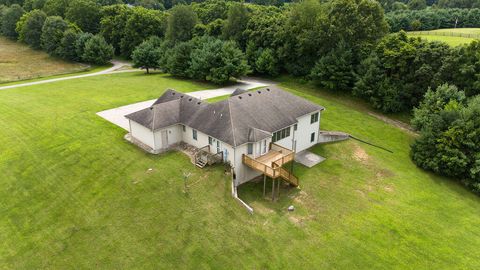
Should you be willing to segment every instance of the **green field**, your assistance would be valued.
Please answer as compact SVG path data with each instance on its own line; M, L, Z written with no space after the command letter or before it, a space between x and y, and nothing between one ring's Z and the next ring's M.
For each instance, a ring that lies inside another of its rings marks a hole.
M444 42L451 46L457 46L469 43L476 39L480 39L480 28L459 28L453 29L441 29L426 31L416 31L408 32L408 35L414 37L419 37L431 41L439 41Z
M66 61L49 56L48 54L42 51L32 49L24 44L12 41L4 37L0 37L0 83L32 79L55 75L86 71L91 67L88 65Z
M208 85L179 80L163 75L144 75L140 72L100 76L0 91L0 269L309 269L478 269L480 265L480 199L455 182L420 170L409 160L409 145L413 139L412 135L368 115L366 108L353 106L330 98L328 94L286 79L279 86L327 107L321 121L323 129L342 130L391 149L393 154L353 141L314 147L312 151L326 157L326 161L311 169L295 164L295 172L300 178L301 189L282 188L279 202L273 203L261 197L262 184L249 183L240 188L240 196L255 208L255 215L250 215L230 195L230 177L224 174L222 166L200 169L195 168L183 154L175 152L157 156L147 154L124 140L125 131L95 115L99 111L158 97L167 87L186 92L212 87ZM183 193L182 170L192 172L189 195ZM291 214L285 210L292 203L297 209Z

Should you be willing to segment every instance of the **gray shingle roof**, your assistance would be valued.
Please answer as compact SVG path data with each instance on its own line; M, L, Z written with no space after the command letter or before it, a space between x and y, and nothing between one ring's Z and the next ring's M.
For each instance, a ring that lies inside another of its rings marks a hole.
M169 89L149 108L124 116L150 129L155 130L179 123L189 126L233 146L237 146L249 142L255 142L268 137L274 132L296 123L298 117L324 109L323 107L275 87L269 87L253 91L240 93L225 100L211 104L182 93Z

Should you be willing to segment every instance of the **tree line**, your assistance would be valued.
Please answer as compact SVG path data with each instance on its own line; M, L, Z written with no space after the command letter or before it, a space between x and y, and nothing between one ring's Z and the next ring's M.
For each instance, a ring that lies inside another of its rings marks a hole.
M443 28L451 28L480 27L480 9L478 8L467 9L451 8L442 9L436 8L426 8L428 9L416 10L403 10L386 13L386 19L389 23L391 32L397 32L401 30L410 31L427 30L431 30Z

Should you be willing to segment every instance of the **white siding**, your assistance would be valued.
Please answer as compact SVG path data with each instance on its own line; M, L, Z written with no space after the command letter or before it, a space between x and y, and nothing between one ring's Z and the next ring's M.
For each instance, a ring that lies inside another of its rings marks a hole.
M163 148L166 148L173 144L180 142L182 138L181 129L180 125L176 125L169 127L155 131L155 140L156 150ZM169 145L162 145L162 132L166 130L168 139L167 138L168 144Z
M311 124L311 115L315 113L313 113L298 118L298 127L294 134L296 143L296 152L302 151L311 147L317 143L320 121L321 114L319 112L319 120L315 123ZM315 133L315 137L313 142L310 141L311 133Z
M293 126L290 126L290 134L289 136L275 142L275 144L277 144L288 149L293 149Z
M247 144L242 144L244 145L237 146L235 149L235 165L234 165L236 181L235 180L235 185L237 186L246 182L262 174L262 173L252 169L243 164L242 157L243 154L247 154Z
M155 149L155 145L154 138L153 134L151 130L129 119L131 131L131 136L136 139L147 145L153 149Z

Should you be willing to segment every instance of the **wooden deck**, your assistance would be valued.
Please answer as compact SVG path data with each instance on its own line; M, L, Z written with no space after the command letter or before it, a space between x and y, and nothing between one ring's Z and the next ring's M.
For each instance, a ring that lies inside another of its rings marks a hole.
M282 168L283 165L294 160L295 154L294 152L288 149L275 144L271 144L270 149L267 153L259 157L255 158L247 155L243 155L243 163L248 166L256 170L261 172L270 177L274 179L281 177L293 185L298 186L299 181L297 177L296 177L288 171Z

